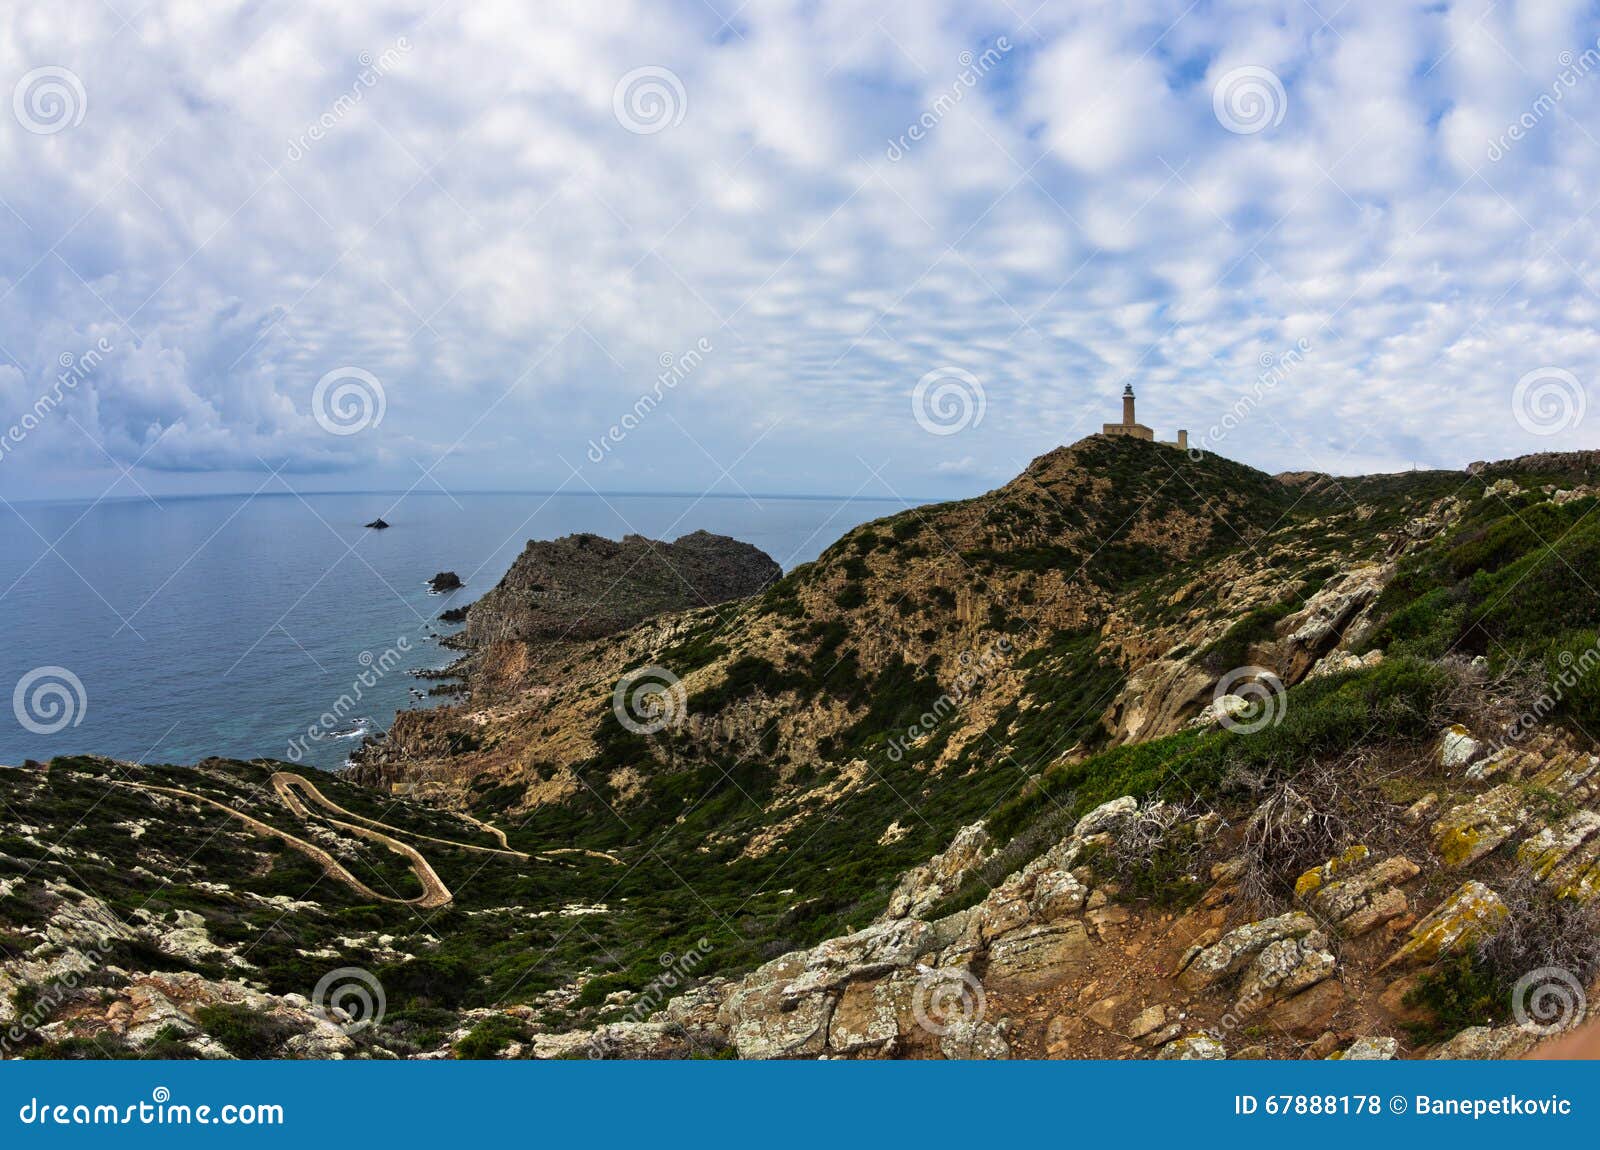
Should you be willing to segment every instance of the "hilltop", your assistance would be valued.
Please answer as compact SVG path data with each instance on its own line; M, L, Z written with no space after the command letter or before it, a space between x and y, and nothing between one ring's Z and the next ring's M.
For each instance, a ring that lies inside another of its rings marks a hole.
M388 992L389 1016L351 1046L354 1053L866 1055L1204 1056L1218 1049L1286 1058L1368 1039L1379 1051L1426 1052L1481 1023L1503 1026L1518 952L1495 933L1506 918L1588 980L1600 958L1570 944L1587 926L1596 715L1599 541L1594 452L1386 476L1273 475L1129 437L1093 437L1042 456L1005 487L970 500L913 509L853 529L817 559L750 594L700 606L657 604L585 634L551 631L528 596L560 574L525 564L469 612L465 698L449 707L403 714L352 780L327 780L324 795L420 852L451 900L423 911L405 901L439 896L409 858L318 806L301 815L267 792L277 764L207 763L200 771L59 759L46 772L2 772L1 907L12 983L39 986L62 976L42 942L81 954L97 923L127 925L139 948L106 987L139 1007L155 986L204 1042L183 994L268 1014L301 1036L321 1033L297 1002L334 966L371 969ZM186 862L196 808L132 782L202 790L217 803L199 814L226 848ZM958 1002L987 1001L953 1026L926 1026L930 970L946 972ZM278 835L257 842L241 815L267 822L339 857L366 894ZM1478 1054L1510 1051L1522 1032L1464 1039ZM49 1050L78 1033L58 1017L34 1041ZM618 689L646 671L662 689L646 697Z

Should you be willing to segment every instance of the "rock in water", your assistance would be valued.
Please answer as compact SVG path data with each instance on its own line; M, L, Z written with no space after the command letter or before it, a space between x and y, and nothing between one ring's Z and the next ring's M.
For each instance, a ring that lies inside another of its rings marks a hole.
M430 589L437 594L461 588L463 585L462 581L454 571L444 571L435 574L429 581Z
M383 518L380 517L364 525L366 528L379 530L386 529L390 526Z

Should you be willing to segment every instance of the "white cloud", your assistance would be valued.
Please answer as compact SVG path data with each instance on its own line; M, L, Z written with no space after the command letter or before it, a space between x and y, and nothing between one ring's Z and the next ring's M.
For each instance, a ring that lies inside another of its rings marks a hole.
M0 402L19 415L55 376L58 358L108 338L116 350L0 471L0 494L36 493L137 458L145 481L241 488L268 462L362 486L412 481L418 459L451 486L552 486L656 379L662 363L707 339L713 348L599 471L686 490L711 485L765 432L734 477L752 490L852 490L880 466L892 488L921 495L968 490L1099 426L1125 377L1140 383L1141 414L1163 431L1210 424L1259 371L1258 358L1308 340L1312 349L1260 421L1232 436L1225 450L1266 468L1437 465L1592 442L1592 427L1537 438L1510 419L1510 389L1526 370L1556 364L1600 390L1600 234L1590 212L1600 185L1600 68L1561 88L1562 55L1594 48L1591 4L1417 6L1355 0L1325 22L1309 4L1191 6L1155 0L1082 14L1051 6L1024 23L1000 1L881 13L853 3L757 0L726 23L706 4L307 4L271 14L244 3L151 5L123 28L110 9L13 6L0 19L0 97L35 67L69 67L88 93L82 124L44 135L0 115ZM972 371L988 397L984 423L935 443L913 421L907 397L918 377L945 363ZM377 429L344 438L322 432L309 405L318 378L348 364L382 380L388 412ZM1228 131L1213 116L1212 86L1233 68L1271 69L1287 96L1282 121L1253 134ZM647 65L670 69L684 90L683 121L654 134L629 132L612 111L618 78ZM1491 143L1556 89L1562 97L1497 161ZM962 74L1003 36L1008 46L968 84Z

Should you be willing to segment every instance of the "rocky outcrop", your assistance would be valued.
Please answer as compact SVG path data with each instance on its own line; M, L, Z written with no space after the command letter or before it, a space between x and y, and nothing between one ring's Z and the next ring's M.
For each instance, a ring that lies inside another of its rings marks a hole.
M463 583L458 574L453 571L443 571L435 574L428 582L430 589L433 593L442 593L461 588Z
M907 872L899 882L882 917L893 919L920 916L957 891L965 880L993 853L994 845L984 824L978 823L963 828L957 833L947 850Z
M1337 858L1301 876L1296 885L1296 900L1336 926L1340 934L1356 938L1408 912L1408 900L1399 886L1420 874L1420 866L1408 859L1397 855L1371 866L1368 862L1369 852L1364 845L1349 849Z
M1216 677L1201 667L1182 660L1156 660L1134 671L1110 712L1110 724L1118 740L1125 742L1139 741L1167 734L1181 726L1201 707L1210 702L1210 696Z
M462 644L471 648L506 639L527 641L595 638L617 633L641 621L666 612L713 605L753 595L781 576L780 566L756 547L700 530L669 543L628 534L619 543L593 534L576 534L556 540L530 542L498 585L470 608Z
M1358 569L1331 583L1312 596L1301 610L1285 619L1279 626L1280 639L1278 661L1281 677L1288 683L1298 682L1353 629L1363 611L1375 601L1393 574L1392 566L1383 565Z
M1413 927L1403 945L1384 965L1415 966L1433 962L1445 954L1458 951L1486 937L1506 918L1508 911L1500 897L1482 882L1473 880L1467 882Z

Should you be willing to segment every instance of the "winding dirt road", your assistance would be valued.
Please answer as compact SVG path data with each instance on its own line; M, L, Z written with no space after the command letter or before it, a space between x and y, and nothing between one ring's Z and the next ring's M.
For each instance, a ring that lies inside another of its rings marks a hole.
M257 832L277 838L321 865L327 875L372 900L427 909L449 906L455 897L424 856L413 847L395 836L401 835L462 850L530 862L535 856L509 848L504 832L466 813L459 816L497 838L502 847L498 848L456 841L405 830L353 812L328 799L310 779L290 772L276 772L268 780L277 796L294 815L305 823L316 817L358 836L375 841L406 859L422 888L421 896L407 899L380 894L358 878L325 849L212 798L180 788L118 780L116 784L167 795L209 806L236 818ZM547 862L550 855L580 853L619 865L621 861L605 853L568 848L550 851L539 857ZM321 809L315 815L307 803Z
M302 819L310 818L310 813L294 792L298 791L312 802L326 810L373 829L398 834L467 851L515 858L524 861L532 861L530 854L509 849L503 833L469 816L463 816L466 820L497 836L503 848L494 848L435 837L394 827L352 812L328 799L315 784L303 776L288 772L278 772L271 777L271 783L280 798Z
M209 797L184 789L118 780L117 784L141 790L159 793L215 808L241 821L256 832L277 838L322 866L327 875L372 900L427 909L448 906L453 900L453 895L421 854L405 844L369 828L348 824L338 824L353 832L376 841L407 858L423 889L421 896L405 899L381 894L360 880L325 849ZM290 803L291 809L304 818L310 813L297 803Z

